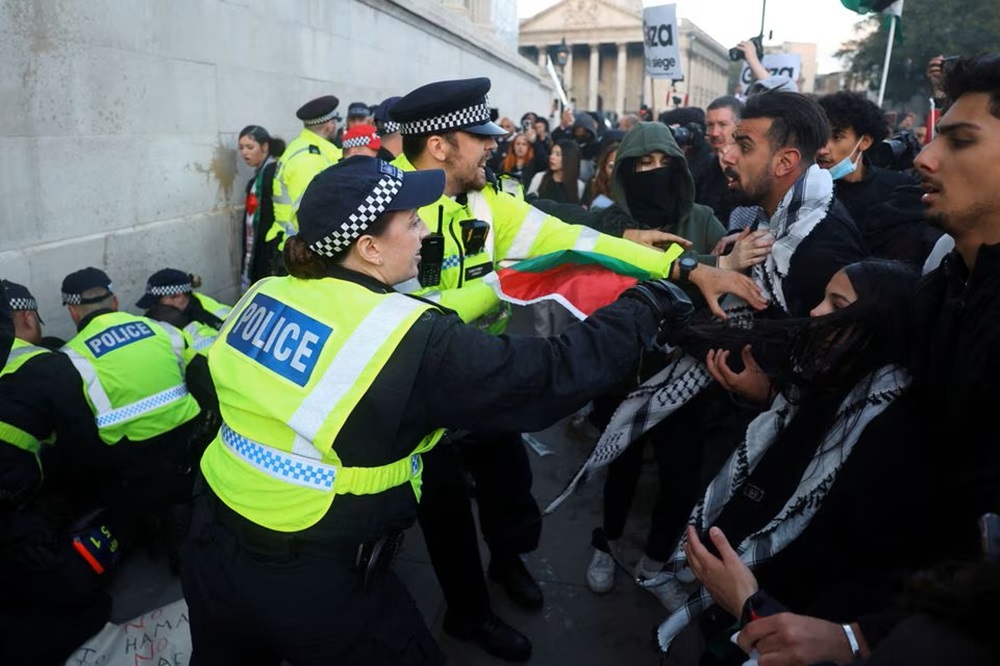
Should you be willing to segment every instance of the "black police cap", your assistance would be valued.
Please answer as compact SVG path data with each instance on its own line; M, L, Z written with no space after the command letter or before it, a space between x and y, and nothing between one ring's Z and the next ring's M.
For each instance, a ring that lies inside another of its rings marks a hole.
M336 117L335 109L339 104L339 100L336 96L328 95L310 101L299 108L295 115L306 125L313 125L322 124Z
M144 295L136 302L136 306L144 309L149 308L158 302L161 297L193 292L192 276L184 271L172 268L166 268L158 271L149 277L147 281Z
M313 251L323 256L334 257L346 250L384 212L413 209L438 201L443 192L445 183L444 171L436 169L404 172L395 166L380 159L364 156L354 156L339 162L316 175L304 193L297 214L300 236Z
M7 296L11 310L15 311L22 310L32 310L37 311L38 307L36 300L26 286L4 279L1 281Z
M400 124L403 135L417 135L430 134L452 130L460 130L471 133L492 136L502 136L508 133L492 121L488 93L492 84L486 77L435 82L416 89L397 102L390 111L390 118Z
M348 107L348 117L367 117L371 115L371 111L367 104L363 102L351 102Z
M70 274L64 278L61 289L63 305L78 305L96 302L104 299L109 294L114 292L111 280L102 270L92 267L88 267ZM107 293L96 297L84 298L83 293L89 290L99 288L104 289Z
M380 124L380 133L383 135L399 132L400 128L399 123L390 119L390 111L393 107L402 97L398 96L394 96L384 99L373 111L373 118L375 122Z

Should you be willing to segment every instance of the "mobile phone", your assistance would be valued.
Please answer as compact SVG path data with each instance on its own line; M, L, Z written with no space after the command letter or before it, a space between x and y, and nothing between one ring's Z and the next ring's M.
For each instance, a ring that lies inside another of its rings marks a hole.
M444 248L445 240L443 235L435 233L430 233L422 240L421 257L418 272L418 280L423 288L440 284L442 267L444 255Z

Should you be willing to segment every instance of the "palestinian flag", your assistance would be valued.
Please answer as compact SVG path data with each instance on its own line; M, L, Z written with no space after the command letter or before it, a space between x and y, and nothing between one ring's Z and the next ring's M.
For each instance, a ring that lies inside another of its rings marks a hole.
M554 299L582 320L598 309L616 300L621 293L641 280L651 279L649 273L631 264L601 254L572 250L564 250L525 260L490 274L483 278L494 290L502 301L523 305Z
M896 16L896 37L902 44L903 40L901 22L904 0L841 0L842 6L859 14L878 13L882 13L886 15L886 21L888 26L892 16Z

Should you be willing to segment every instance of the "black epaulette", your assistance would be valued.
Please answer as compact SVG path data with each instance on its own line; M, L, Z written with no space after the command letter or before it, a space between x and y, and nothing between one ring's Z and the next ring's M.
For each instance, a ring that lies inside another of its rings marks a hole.
M320 149L318 146L314 145L309 145L309 153L312 154L320 155L321 153Z

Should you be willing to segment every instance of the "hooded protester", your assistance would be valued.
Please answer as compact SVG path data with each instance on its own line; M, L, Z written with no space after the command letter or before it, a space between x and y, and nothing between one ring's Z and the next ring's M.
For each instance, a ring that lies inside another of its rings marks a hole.
M587 183L593 177L595 168L594 161L600 151L601 145L597 121L590 115L584 112L574 113L573 136L581 150L580 179Z
M617 150L611 182L612 197L616 204L600 210L587 212L573 206L557 205L545 201L535 202L537 207L570 223L584 224L607 234L628 237L626 231L633 229L656 229L679 236L692 242L685 255L695 257L699 262L726 268L738 268L728 265L730 259L710 255L711 249L726 232L709 207L694 203L694 182L683 153L667 127L659 123L642 122L625 136Z

